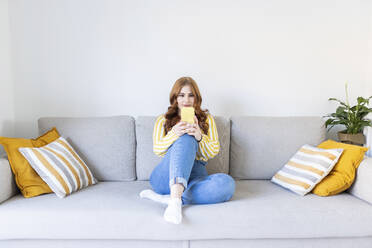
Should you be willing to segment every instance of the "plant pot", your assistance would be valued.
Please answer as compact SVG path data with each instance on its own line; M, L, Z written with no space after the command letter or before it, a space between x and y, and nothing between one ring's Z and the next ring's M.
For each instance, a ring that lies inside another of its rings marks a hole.
M353 134L349 134L342 132L344 131L339 131L341 132L338 132L338 138L340 142L350 144L363 146L364 143L365 145L365 136L362 134L364 133Z

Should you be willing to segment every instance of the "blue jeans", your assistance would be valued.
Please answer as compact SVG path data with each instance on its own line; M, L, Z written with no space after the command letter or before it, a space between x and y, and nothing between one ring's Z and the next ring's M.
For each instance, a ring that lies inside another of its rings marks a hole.
M219 173L208 175L206 168L207 162L195 159L198 148L198 143L194 137L187 134L181 136L169 147L167 152L160 163L155 167L150 176L150 183L154 191L159 194L170 194L170 187L176 183L181 183L184 187L184 191L181 198L184 205L189 204L209 204L218 203L230 200L234 193L235 189L235 182L232 177L224 173Z

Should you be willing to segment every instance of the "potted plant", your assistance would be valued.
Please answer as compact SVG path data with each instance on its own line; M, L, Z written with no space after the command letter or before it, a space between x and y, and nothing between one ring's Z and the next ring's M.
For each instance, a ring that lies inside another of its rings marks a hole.
M325 128L329 127L328 131L336 125L344 125L346 129L338 132L338 137L341 142L353 144L358 145L363 145L365 142L365 138L363 134L363 128L368 126L372 126L372 121L365 118L368 114L372 112L372 108L369 108L369 101L372 97L367 98L359 97L357 99L357 104L353 106L350 106L348 99L347 82L345 85L346 99L346 103L342 101L335 98L330 98L327 100L339 102L340 106L336 110L336 112L327 115L328 118L325 123Z

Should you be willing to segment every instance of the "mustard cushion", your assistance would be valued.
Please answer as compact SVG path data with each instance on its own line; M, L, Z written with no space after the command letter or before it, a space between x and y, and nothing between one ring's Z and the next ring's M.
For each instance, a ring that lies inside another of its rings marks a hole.
M364 155L368 148L359 146L342 143L331 140L328 140L318 145L319 148L328 149L342 148L344 150L341 156L331 172L318 184L314 188L312 192L317 195L322 196L329 196L337 194L342 192L349 188L352 184L354 182L356 170L363 159Z
M52 128L52 129L41 136L35 139L14 138L0 137L0 144L3 145L8 157L9 162L12 170L15 176L15 180L17 185L24 197L28 198L36 196L47 193L51 193L52 191L50 188L41 178L35 171L24 157L18 150L18 148L23 147L33 147L37 148L48 144L59 138L60 136L56 128Z

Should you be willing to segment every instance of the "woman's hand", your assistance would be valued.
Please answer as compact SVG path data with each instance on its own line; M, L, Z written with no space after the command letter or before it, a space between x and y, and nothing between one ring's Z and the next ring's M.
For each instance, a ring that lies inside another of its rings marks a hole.
M184 122L181 121L179 122L175 125L172 128L172 129L176 134L176 135L180 137L181 136L186 133L186 124L188 123Z
M186 133L192 136L194 136L197 141L200 141L202 137L202 134L200 128L198 124L198 120L196 116L194 116L194 124L187 123L186 126Z

